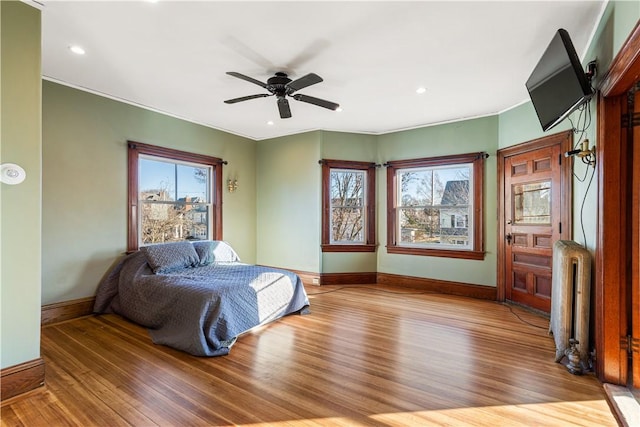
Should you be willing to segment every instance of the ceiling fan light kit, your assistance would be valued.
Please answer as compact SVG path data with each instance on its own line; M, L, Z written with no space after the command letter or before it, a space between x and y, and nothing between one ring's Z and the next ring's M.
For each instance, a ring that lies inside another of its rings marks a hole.
M228 75L241 79L265 88L270 93L257 94L226 100L225 103L230 104L265 97L276 96L278 109L282 119L289 118L292 116L287 96L299 101L336 111L340 104L306 95L294 93L299 90L324 81L321 77L314 73L310 73L295 80L291 80L285 72L276 72L274 76L269 78L266 83L237 72L227 72Z

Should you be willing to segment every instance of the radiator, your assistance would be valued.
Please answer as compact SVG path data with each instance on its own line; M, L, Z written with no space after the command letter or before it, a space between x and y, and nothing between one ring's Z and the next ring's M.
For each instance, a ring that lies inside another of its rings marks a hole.
M589 321L590 303L591 261L590 252L574 241L560 240L554 244L553 251L552 282L550 324L549 331L554 337L556 352L555 358L557 363L561 361L570 347L569 340L573 338L578 341L576 348L579 353L582 364L587 367L589 356Z

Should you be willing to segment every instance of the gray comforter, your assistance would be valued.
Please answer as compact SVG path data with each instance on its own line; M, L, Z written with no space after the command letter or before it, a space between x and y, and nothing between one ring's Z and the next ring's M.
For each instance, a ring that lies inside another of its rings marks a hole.
M99 285L94 308L95 313L116 313L149 329L153 342L170 346L198 356L225 356L239 335L255 327L295 312L306 310L309 302L301 280L297 275L289 271L240 263L215 263L205 266L181 269L167 274L153 274L143 253L137 252L125 257L115 264Z

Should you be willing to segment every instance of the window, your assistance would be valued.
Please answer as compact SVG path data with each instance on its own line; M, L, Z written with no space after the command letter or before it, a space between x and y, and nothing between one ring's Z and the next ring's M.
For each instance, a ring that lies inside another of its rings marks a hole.
M458 228L467 228L468 226L468 215L453 215L453 222L452 220L453 227Z
M222 192L221 181L222 159L129 141L128 183L129 191L128 251L133 251L144 245L174 241L189 240L221 239L221 196Z
M391 253L475 259L484 259L482 196L485 152L420 159L393 161L387 162L387 201L389 214L387 220L387 251Z
M330 160L322 160L322 248L323 252L375 252L375 172L376 164L365 162Z

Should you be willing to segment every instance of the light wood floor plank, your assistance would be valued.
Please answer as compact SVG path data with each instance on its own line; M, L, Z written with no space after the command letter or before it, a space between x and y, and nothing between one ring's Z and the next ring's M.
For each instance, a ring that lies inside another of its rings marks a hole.
M240 336L229 356L213 358L197 357L152 343L146 330L116 315L92 316L43 327L42 335L42 356L46 364L46 389L22 399L13 399L1 408L1 426L197 426L201 425L342 426L420 426L424 425L479 426L617 426L602 388L593 375L573 376L561 365L554 362L554 341L548 334L548 320L536 314L495 302L412 291L390 287L309 287L312 314L304 316L292 315Z

